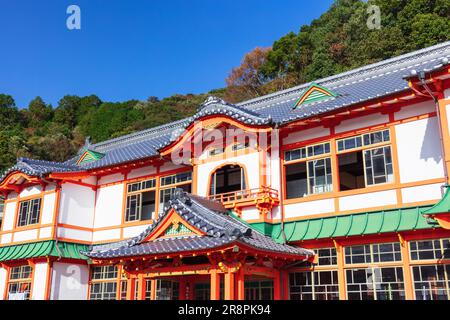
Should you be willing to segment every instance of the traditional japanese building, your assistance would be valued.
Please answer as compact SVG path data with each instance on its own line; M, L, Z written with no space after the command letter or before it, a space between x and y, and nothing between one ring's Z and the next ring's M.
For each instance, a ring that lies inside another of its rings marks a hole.
M60 163L22 158L0 177L0 190L5 200L0 235L0 299L110 299L125 300L196 299L289 299L293 300L346 299L446 299L450 299L450 197L449 190L450 146L450 41L438 45L235 105L214 97L208 98L193 117L96 144L86 143L75 157Z

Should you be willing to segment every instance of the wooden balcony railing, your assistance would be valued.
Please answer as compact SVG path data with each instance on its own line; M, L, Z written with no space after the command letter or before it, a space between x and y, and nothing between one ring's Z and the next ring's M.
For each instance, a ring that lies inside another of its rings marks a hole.
M275 205L279 205L279 195L277 190L264 186L259 188L242 190L220 194L213 195L209 196L209 199L219 201L227 208L231 208L239 212L241 211L242 207L246 207L254 205L259 209L264 211L269 210Z

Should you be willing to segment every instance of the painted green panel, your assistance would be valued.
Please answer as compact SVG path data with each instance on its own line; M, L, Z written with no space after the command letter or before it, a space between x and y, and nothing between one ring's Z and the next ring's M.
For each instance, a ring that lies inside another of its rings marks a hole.
M364 212L350 215L330 217L318 219L311 219L285 223L285 233L288 241L292 242L296 241L342 237L404 231L408 230L427 229L434 228L427 223L427 220L420 214L431 206L425 207L414 207L410 208L394 209L383 211ZM283 241L280 224L270 224L272 231L272 236L278 243ZM262 228L261 223L250 226L258 229Z
M58 257L68 258L89 260L79 252L88 250L88 246L74 243L60 242L57 245L55 240L51 240L49 241L37 242L4 247L0 247L0 261L4 261L24 259L49 256ZM58 245L60 253L58 251L56 247Z
M338 218L338 220L336 230L334 234L335 237L343 236L347 235L349 230L350 230L352 223L352 219L353 219L351 215L347 216L342 216Z
M369 234L374 234L379 233L382 227L384 219L384 215L382 214L370 214L368 215L367 226L364 233Z
M333 236L336 231L337 225L338 217L336 217L332 219L323 219L323 224L322 229L319 235L318 234L318 238L329 238Z
M402 211L400 210L395 210L397 211L393 211L381 212L380 214L384 215L384 219L382 227L380 231L381 232L383 233L388 232L392 232L397 231L398 227L400 223L401 215Z
M449 213L450 211L450 186L446 186L446 191L442 199L436 204L431 208L426 210L422 211L422 214L428 215L432 215L445 213Z
M368 218L367 219L367 214L359 214L353 216L353 219L351 227L346 235L349 236L359 235L364 234L364 232L367 226Z
M316 239L320 233L321 229L322 229L323 219L319 219L315 220L312 220L310 221L308 229L304 237L304 238L309 239Z

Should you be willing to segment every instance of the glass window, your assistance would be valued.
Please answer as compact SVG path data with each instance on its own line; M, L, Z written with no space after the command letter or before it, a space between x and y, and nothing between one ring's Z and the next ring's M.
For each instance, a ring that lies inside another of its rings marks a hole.
M337 148L338 152L362 147L363 145L366 146L384 142L390 142L390 134L389 129L373 132L357 136L337 140Z
M38 199L34 199L20 202L19 213L17 224L18 227L23 226L35 224L39 223L41 204L41 200L40 198Z
M319 249L314 249L314 251L318 257L318 265L320 266L333 265L337 265L337 259L336 248L323 248Z
M450 300L450 265L430 265L426 266L412 266L414 287L416 300Z
M387 130L381 131L365 134L363 136L364 145L366 146L368 145L375 144L383 142L387 142L390 141L390 136L388 128Z
M208 156L213 156L221 154L225 153L224 152L224 148L212 148L214 149L210 149L208 153L210 155Z
M177 174L164 177L161 177L161 186L165 186L169 185L174 184L191 181L192 179L192 172L182 172L184 173L179 173Z
M127 185L127 189L128 193L126 201L127 201L126 205L125 222L137 221L144 221L153 219L155 211L156 199L155 201L156 193L155 187L156 183L156 179L149 179L147 180L131 183Z
M27 265L23 265L25 266L12 267L10 271L8 286L8 300L29 300L30 296L32 280L32 268Z
M374 263L389 262L402 261L400 243L385 243L383 244L378 244L362 245L345 247L345 264L357 264Z
M302 148L288 151L285 152L285 161L290 161L294 160L303 159L307 157L307 154L306 147Z
M339 288L337 271L315 271L313 272L290 273L289 277L290 285L290 300L339 300Z
M411 260L429 260L450 259L450 239L437 239L433 240L414 241L410 242L410 250Z
M357 137L353 137L340 140L337 141L337 147L338 151L343 151L361 147L362 145L362 140L361 136L355 136Z
M366 181L367 185L373 185L382 183L393 182L393 175L391 154L391 150L390 146L389 146L379 148L367 150L364 151L364 155L366 171Z
M156 300L178 300L179 298L179 283L174 281L157 279L156 288Z
M310 194L314 194L328 192L332 191L332 186L331 163L331 158L326 158L324 159L314 160L308 162L309 191Z
M273 281L269 280L264 280L258 281L254 280L256 281L251 281L245 282L245 299L248 300L273 300Z
M118 271L117 266L96 266L91 269L90 299L91 300L115 300L117 293L117 285ZM121 284L121 299L122 297L124 288ZM125 289L125 297L126 295L126 287Z
M387 267L385 268L374 268L354 269L346 270L347 296L349 300L405 300L403 273L402 267Z
M177 188L181 188L182 189L186 192L190 193L191 191L191 184L186 184L188 185L182 185L172 188L168 188L160 190L160 195L159 212L163 212L166 201L167 202L172 198Z
M237 143L232 146L232 151L235 151L248 148L249 146L249 141L244 142L246 143Z

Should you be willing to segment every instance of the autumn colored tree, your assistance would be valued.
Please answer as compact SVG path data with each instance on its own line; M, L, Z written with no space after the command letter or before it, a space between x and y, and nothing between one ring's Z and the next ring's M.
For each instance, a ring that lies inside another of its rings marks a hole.
M226 79L227 87L225 98L227 101L234 102L240 101L264 94L262 87L265 83L263 75L259 71L260 67L265 63L268 54L271 50L271 48L266 48L258 47L245 55L240 66L234 68Z

